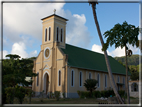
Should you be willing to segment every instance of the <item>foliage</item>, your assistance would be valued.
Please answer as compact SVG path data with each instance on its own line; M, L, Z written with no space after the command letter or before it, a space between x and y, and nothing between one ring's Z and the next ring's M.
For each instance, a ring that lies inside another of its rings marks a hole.
M6 99L6 103L11 104L13 104L14 99L15 95L15 88L13 87L9 87L5 88Z
M133 46L134 48L134 46L138 47L140 45L138 44L139 40L138 42L139 27L135 27L134 25L128 24L125 20L122 25L118 23L119 24L116 24L113 28L108 31L107 30L104 34L105 38L107 38L106 42L103 46L102 50L104 51L107 50L108 46L111 45L109 46L115 45L115 48L121 47L121 50L124 46L125 47L125 51L126 63L126 78L127 80L126 85L127 85L126 89L128 94L127 93L128 97L128 103L130 103L129 93L128 78L127 62L127 56L129 56L130 57L132 53L132 52L129 48L128 50L128 46L129 44Z
M77 90L77 92L80 98L81 98L81 91Z
M93 93L92 93L95 98L100 98L101 96L101 92L99 91L93 91Z
M107 97L107 98L111 96L109 95L115 96L114 91L111 89L107 90L104 90L100 91L96 90L92 92L93 97L98 98L103 97ZM90 93L87 91L77 91L78 94L80 98L86 98L84 97L89 98L90 97ZM124 90L120 90L121 91L118 91L119 94L122 98L124 96L125 92Z
M31 89L26 89L26 93L29 98L29 104L31 104L31 99L32 95L34 95L35 94L33 90Z
M10 87L14 87L18 84L22 84L20 85L25 86L31 85L32 81L31 79L31 81L27 81L25 80L26 76L28 76L33 77L38 75L32 72L33 66L33 59L30 58L26 59L18 59L21 57L18 55L14 55L10 54L5 56L10 58L8 59L3 59L2 62L2 81L3 79L2 84L3 89L2 92L3 90L2 94L3 92L2 98L5 100L7 100L4 98L8 98L4 96L6 95L5 92L5 88ZM5 101L3 101L3 105L5 102Z
M127 43L128 45L128 43L132 45L133 46L135 46L135 44L138 48L138 41L139 27L135 27L134 25L128 24L125 20L122 25L118 23L119 24L116 24L113 28L108 31L107 30L104 34L105 38L107 38L107 40L102 49L103 51L107 49L109 45L111 45L109 46L115 45L115 48L120 47L122 48L126 46L128 50Z
M60 95L60 91L55 91L55 96L58 102Z
M131 73L130 79L133 80L139 80L139 66L141 66L141 64L140 64L136 66L134 65L130 65L129 64L128 69ZM119 63L123 65L125 68L125 64L122 64L122 62L120 60Z
M98 82L97 80L93 79L89 79L85 80L85 81L84 85L87 90L90 91L90 98L92 95L92 91L93 91L97 88L96 85Z
M80 91L78 90L77 92L80 98L86 98L84 97L89 98L90 96L90 92L86 91Z
M43 98L44 90L41 92L41 96L40 101L43 102Z
M20 104L22 104L23 101L26 93L25 94L26 90L24 87L22 87L17 85L15 88L15 97L17 97L17 99L18 99Z
M64 100L65 98L65 92L62 93Z
M3 85L6 85L7 87L10 86L12 87L16 85L17 84L22 84L23 86L27 86L33 82L31 81L29 81L29 82L25 80L26 76L30 76L31 77L36 76L36 74L32 72L33 65L33 61L29 59L20 59L22 60L18 59L21 57L17 55L8 54L10 55L6 55L6 57L10 57L10 59L5 59L2 61L3 73L2 72L3 80Z
M135 66L139 65L139 55L132 55L132 56L127 58L128 65L130 66L131 65L135 65ZM121 56L123 57L115 57L115 60L120 61L124 64L125 64L125 56Z
M118 92L121 97L124 97L125 95L125 91L123 90L119 90Z
M131 76L130 79L133 80L139 80L139 72L131 72Z

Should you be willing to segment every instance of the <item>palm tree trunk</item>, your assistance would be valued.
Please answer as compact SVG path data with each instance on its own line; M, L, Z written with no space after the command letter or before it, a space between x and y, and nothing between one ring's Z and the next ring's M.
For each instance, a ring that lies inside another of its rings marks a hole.
M119 103L121 104L125 104L124 103L121 98L119 94L118 95L118 91L115 83L114 80L111 70L110 65L108 58L107 52L105 51L104 50L104 54L107 66L108 72L110 79L111 84L113 88L113 90L117 98ZM99 26L97 18L95 9L96 7L96 2L94 2L90 4L92 4L92 6L93 14L94 18L98 33L102 46L104 45L104 41L103 41Z
M126 66L126 86L127 98L127 103L130 104L129 91L129 83L128 76L128 72L127 59L127 53L126 52L127 50L125 45L125 54Z

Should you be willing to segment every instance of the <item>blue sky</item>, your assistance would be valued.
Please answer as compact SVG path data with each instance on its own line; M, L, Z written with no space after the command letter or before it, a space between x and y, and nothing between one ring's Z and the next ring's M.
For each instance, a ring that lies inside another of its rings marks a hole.
M90 50L102 53L101 50L101 44L98 35L94 20L91 6L87 3L51 3L53 4L45 3L32 3L34 4L29 3L21 4L12 3L10 4L4 4L3 7L3 20L4 18L3 25L3 34L4 32L3 39L3 55L10 54L18 54L22 57L24 58L29 57L36 56L39 54L40 50L40 45L43 43L41 42L42 36L42 23L41 19L52 14L53 14L53 10L56 9L56 14L66 18L70 20L67 23L66 39L66 43L70 44ZM118 23L122 24L125 21L136 26L139 26L139 3L99 3L96 8L97 15L101 30L102 35L105 31L106 31L111 29L114 25ZM124 56L124 49L119 49L121 48L115 49L114 46L110 47L109 47L108 51L109 55L114 56ZM139 49L131 46L128 47L133 50L134 54L139 54ZM105 43L105 38L104 41Z

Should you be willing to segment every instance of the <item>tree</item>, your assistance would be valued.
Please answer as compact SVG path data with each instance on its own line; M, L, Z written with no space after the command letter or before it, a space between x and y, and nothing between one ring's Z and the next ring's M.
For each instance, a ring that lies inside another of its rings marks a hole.
M89 79L85 80L85 81L84 85L87 90L90 91L90 98L92 94L92 91L96 89L97 88L96 85L98 82L97 80L93 79Z
M27 86L31 84L32 83L32 79L31 81L27 81L25 80L26 76L34 77L38 75L32 72L33 66L33 60L29 59L31 58L25 59L22 58L21 61L19 58L21 57L18 55L14 55L10 54L8 55L5 56L10 58L8 59L3 59L2 62L2 88L3 94L2 96L4 100L3 99L3 104L4 104L6 99L4 98L6 98L5 95L6 97L5 92L5 88L10 87L14 87L18 84L21 84L23 86Z
M124 103L117 90L115 82L112 74L109 61L108 56L106 51L105 49L104 54L105 58L107 67L110 80L113 90L117 98L119 103L122 104L120 103L124 104ZM96 4L99 4L96 2L89 1L89 4L93 5L92 6L93 14L94 18L98 33L102 46L103 48L104 42L102 38L101 32L99 27L99 23L98 22L96 13L95 8L96 10Z
M127 60L127 56L131 56L132 54L132 52L129 48L128 50L128 45L131 44L132 46L136 46L136 47L140 46L138 44L138 40L139 28L134 26L135 25L128 24L125 20L122 25L118 23L119 24L116 24L113 28L108 31L107 30L104 34L105 38L107 38L106 42L103 47L102 50L104 51L108 48L109 44L111 46L115 44L115 48L119 47L123 48L124 46L125 50L125 57L126 65L125 63L126 67L126 82L127 98L127 102L130 104L129 92L128 81L129 83L128 78L128 69Z

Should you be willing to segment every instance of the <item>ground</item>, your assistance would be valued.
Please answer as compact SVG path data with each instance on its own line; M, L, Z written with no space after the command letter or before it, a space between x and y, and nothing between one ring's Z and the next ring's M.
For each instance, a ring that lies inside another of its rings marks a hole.
M83 99L82 97L82 99L78 98L73 98L75 99L71 98L73 99L61 99L58 101L55 100L57 99L51 99L43 98L43 102L42 103L40 98L32 98L31 100L31 104L99 104L99 102L103 103L107 103L107 101L105 100L100 100L92 98ZM137 98L130 98L131 105L132 104L139 104L139 99ZM28 104L28 100L29 99L25 98L23 104ZM16 104L19 102L16 100L13 102Z

